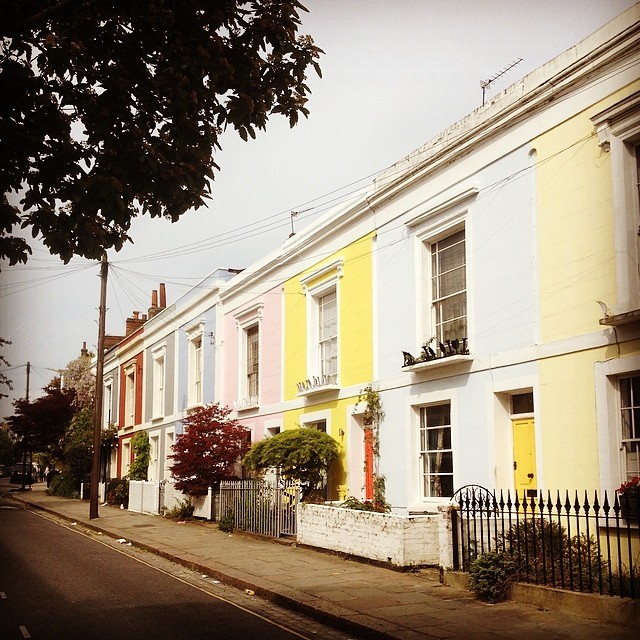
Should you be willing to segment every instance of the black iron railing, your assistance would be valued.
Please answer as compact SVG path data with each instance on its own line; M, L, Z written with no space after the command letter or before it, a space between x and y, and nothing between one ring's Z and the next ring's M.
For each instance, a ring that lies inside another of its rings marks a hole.
M519 569L518 579L538 584L577 591L640 598L640 507L638 502L616 494L611 503L605 491L601 499L596 491L590 500L587 493L569 492L531 492L498 494L476 484L460 488L452 500L458 507L453 513L454 569L468 571L472 562L480 555L491 552L508 554L516 559Z

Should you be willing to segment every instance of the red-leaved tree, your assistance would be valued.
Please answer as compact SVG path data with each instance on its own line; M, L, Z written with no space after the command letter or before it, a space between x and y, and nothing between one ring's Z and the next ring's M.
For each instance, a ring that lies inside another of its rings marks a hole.
M171 470L176 482L176 488L191 495L205 495L209 487L216 486L219 481L233 477L236 465L250 447L249 431L236 420L227 417L232 410L227 407L221 407L217 402L195 410L183 420L184 432L173 447L173 453L170 457L174 460Z

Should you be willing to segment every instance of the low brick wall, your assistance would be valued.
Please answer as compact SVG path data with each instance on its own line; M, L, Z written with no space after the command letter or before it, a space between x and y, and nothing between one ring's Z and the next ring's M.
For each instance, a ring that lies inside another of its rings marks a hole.
M421 515L406 516L369 512L324 505L300 504L298 511L298 525L297 542L302 544L387 563L398 567L425 566L451 567L453 555L449 506L438 507L437 513Z

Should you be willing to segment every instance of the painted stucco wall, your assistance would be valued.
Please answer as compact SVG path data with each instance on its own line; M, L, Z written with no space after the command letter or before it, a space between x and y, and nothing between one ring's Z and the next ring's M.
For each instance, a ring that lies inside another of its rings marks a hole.
M315 372L309 371L307 363L307 318L306 301L301 280L324 266L339 260L343 260L343 275L339 278L338 311L339 330L338 337L340 386L344 388L369 382L373 375L373 349L372 266L372 236L370 235L356 241L329 256L306 271L284 283L284 400L297 398L297 383L306 379Z
M436 566L449 567L453 565L452 541L450 515L444 506L428 516L404 517L391 514L374 513L314 504L301 504L298 513L298 524L297 543L322 548L387 563L398 567L421 566Z
M179 412L186 411L189 407L188 391L189 387L189 344L188 331L202 320L204 322L203 327L202 354L203 367L202 376L202 396L203 404L208 404L215 401L215 367L216 351L215 342L212 338L216 333L216 307L210 307L192 319L188 319L180 327L178 333L178 392L177 399Z
M533 141L538 156L537 197L539 204L540 321L542 343L554 343L556 355L541 361L541 459L546 487L559 489L579 487L589 490L602 488L599 461L599 437L596 400L596 364L637 352L637 345L615 345L615 341L629 339L625 328L618 332L598 324L604 313L596 301L600 300L611 306L617 302L613 194L621 185L612 184L611 153L599 145L591 117L639 89L639 82L611 95L555 127ZM619 444L618 420L616 416L604 427Z
M596 301L615 299L615 267L610 156L599 147L589 115L599 112L605 105L597 105L555 127L533 141L537 154L537 186L541 333L542 342L548 342L599 330L598 321L603 314Z
M247 312L251 318L257 314L251 312L260 306L259 353L259 407L238 411L238 420L250 429L252 434L252 441L256 442L264 437L266 428L279 425L282 421L280 412L269 411L269 407L278 404L282 397L282 300L281 287L279 286L238 307L234 305L232 300L225 302L224 331L224 357L222 371L223 380L222 402L227 406L233 408L236 401L240 398L239 387L241 336L238 326L238 318L242 319Z
M450 401L454 487L473 483L495 488L498 481L512 484L512 443L507 408L496 401L496 394L535 386L538 374L535 363L521 364L518 352L534 346L538 330L537 323L535 235L535 196L529 144L492 161L491 148L481 150L487 166L465 177L465 170L474 163L469 160L447 168L446 175L436 177L437 189L430 183L424 185L422 198L416 193L406 197L423 202L380 229L376 255L378 368L385 418L381 427L381 472L386 476L387 498L398 511L426 509L432 500L422 498L419 451L420 406ZM420 345L432 335L429 301L423 293L428 270L428 246L416 230L403 223L472 188L478 193L458 209L465 213L469 346L474 361L411 373L402 372L402 350L418 355ZM401 201L389 206L401 209Z

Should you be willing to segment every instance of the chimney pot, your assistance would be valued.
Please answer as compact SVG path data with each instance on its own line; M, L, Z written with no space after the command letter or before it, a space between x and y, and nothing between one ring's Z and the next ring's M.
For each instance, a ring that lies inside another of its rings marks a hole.
M160 296L159 305L162 309L166 308L166 292L165 283L160 283L159 288L159 294Z

